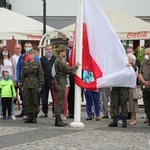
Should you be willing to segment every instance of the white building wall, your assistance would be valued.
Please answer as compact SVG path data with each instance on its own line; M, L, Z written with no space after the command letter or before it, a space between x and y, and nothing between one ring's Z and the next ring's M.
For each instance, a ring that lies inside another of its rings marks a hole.
M150 16L150 12L149 10L150 4L150 0L98 0L101 6L104 10L105 11L114 8L121 10L135 16ZM46 0L47 6L47 16L76 16L77 10L77 1L79 0ZM42 13L43 5L43 0L9 0L9 1L12 5L12 10L13 10L19 13L29 16L42 16L43 12Z
M51 26L55 28L60 29L68 25L75 23L76 16L77 12L77 4L78 0L46 0L46 5L47 11L46 16L47 14L47 25ZM98 0L100 4L104 11L110 10L115 8L119 10L130 14L134 16L137 16L145 20L150 22L150 13L149 8L150 4L150 0ZM9 1L12 5L12 10L21 14L32 17L32 18L37 20L41 22L43 22L43 0L9 0Z

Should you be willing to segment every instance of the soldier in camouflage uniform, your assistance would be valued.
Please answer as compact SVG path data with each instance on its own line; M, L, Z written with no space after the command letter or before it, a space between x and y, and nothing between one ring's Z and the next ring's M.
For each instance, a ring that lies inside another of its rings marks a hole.
M43 71L40 63L36 61L35 62L34 50L31 49L29 52L29 61L24 64L23 69L21 76L21 81L23 89L23 93L25 98L26 106L28 117L28 119L24 122L27 123L37 123L37 115L39 112L39 105L38 101L39 97L39 93L44 82Z
M121 106L123 121L122 127L127 127L127 121L126 121L128 114L128 110L127 103L129 99L129 88L127 87L113 87L111 92L112 108L113 122L109 124L109 127L115 127L119 126L117 124L117 120L119 112L119 106Z
M58 97L56 105L54 109L55 111L56 118L55 122L55 126L65 126L68 124L63 122L62 121L60 115L62 113L65 94L66 82L66 75L68 75L70 73L75 73L78 68L79 64L78 62L74 67L69 67L69 66L65 61L66 57L66 53L67 49L65 46L61 45L58 46L58 51L57 51L59 55L56 59L54 65L56 74L55 77L56 81L56 85Z

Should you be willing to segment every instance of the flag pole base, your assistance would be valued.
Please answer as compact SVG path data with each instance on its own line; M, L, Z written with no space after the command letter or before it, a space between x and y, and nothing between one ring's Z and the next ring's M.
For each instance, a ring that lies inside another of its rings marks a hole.
M79 127L83 128L85 125L81 122L71 122L70 125L70 127Z

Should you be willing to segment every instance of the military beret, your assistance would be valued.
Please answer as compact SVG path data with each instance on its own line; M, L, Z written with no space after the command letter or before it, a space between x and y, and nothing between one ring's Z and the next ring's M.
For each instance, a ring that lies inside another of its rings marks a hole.
M34 54L35 52L32 48L30 51L29 49L29 54Z
M61 50L67 51L68 50L68 46L67 46L60 44L58 45L57 46L57 50L59 51L63 51Z

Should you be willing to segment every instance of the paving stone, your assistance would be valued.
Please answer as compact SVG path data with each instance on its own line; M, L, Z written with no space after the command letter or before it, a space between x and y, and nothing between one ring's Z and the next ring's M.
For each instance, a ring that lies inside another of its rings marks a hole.
M120 124L117 128L109 128L108 125L111 121L111 119L101 119L99 122L94 119L90 121L85 121L86 113L83 107L82 112L81 121L85 124L85 128L75 128L67 126L68 127L54 127L54 121L52 118L52 114L49 110L49 118L38 118L38 124L25 124L21 118L17 118L17 120L13 121L4 121L0 120L0 149L3 150L109 150L117 150L115 149L122 150L146 150L150 149L150 127L144 124L144 119L141 117L145 116L143 108L139 110L141 111L137 114L137 122L135 126L129 126L129 124L127 128L122 128ZM69 119L65 122L71 123L74 119ZM19 112L16 108L16 114L19 114Z

